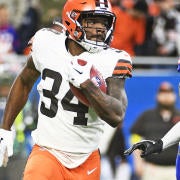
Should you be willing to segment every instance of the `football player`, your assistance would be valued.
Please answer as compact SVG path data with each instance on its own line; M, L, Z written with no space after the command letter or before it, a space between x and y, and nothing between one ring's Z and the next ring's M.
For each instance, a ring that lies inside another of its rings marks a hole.
M108 45L111 39L115 18L108 0L67 0L63 10L62 25L57 22L60 26L60 30L49 28L45 28L38 31L33 38L32 49L31 55L23 69L17 77L11 89L5 110L2 127L0 130L0 165L6 164L8 156L13 155L13 141L11 127L15 118L26 102L30 91L33 85L40 75L41 79L37 87L40 94L37 129L31 133L35 144L29 157L24 172L24 180L35 179L47 180L48 179L58 180L62 179L81 180L96 180L100 179L100 157L98 147L103 130L104 123L107 123L114 127L122 123L124 117L127 104L127 99L124 87L125 79L131 77L132 65L131 58L126 52L109 48ZM102 74L106 80L107 86L107 94L102 92L89 78L89 72L93 64ZM81 103L72 93L70 89L69 83L80 89L91 105L88 107ZM79 59L88 62L83 66L78 66L77 62Z

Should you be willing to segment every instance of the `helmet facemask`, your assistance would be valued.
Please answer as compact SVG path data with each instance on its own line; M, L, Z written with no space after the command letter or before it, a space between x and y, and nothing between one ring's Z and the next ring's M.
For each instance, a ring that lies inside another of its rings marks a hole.
M97 52L105 48L107 48L111 40L111 36L112 36L115 19L115 17L113 13L106 11L102 11L97 10L93 11L87 11L79 12L73 11L69 17L70 17L75 24L76 26L72 36L71 33L69 34L71 39L75 40L75 41L88 51L92 53ZM99 23L103 24L103 27L99 28L94 28L93 25L93 20L95 24L96 23L100 22ZM96 31L96 34L92 35L90 31Z

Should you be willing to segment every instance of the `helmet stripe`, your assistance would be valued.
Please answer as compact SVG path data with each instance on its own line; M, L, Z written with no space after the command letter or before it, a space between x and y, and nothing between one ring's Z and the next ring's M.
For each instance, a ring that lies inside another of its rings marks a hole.
M106 0L104 0L105 7L108 8L108 1Z
M97 7L104 8L108 8L108 1L106 0L95 0L96 6Z

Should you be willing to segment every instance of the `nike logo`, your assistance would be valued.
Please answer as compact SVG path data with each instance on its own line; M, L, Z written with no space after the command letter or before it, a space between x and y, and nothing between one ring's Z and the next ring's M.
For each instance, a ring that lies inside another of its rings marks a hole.
M81 74L83 73L77 70L78 69L73 68L74 70L80 74Z
M87 173L87 175L89 175L93 173L97 168L97 167L91 170L88 170Z

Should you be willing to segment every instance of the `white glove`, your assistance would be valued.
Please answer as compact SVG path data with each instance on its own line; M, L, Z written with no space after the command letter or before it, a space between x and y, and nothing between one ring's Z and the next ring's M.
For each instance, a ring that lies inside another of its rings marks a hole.
M87 62L87 61L75 59L76 60L71 61L70 65L69 63L68 72L68 81L75 86L75 87L80 88L80 84L81 84L87 80L88 79L90 79L90 71L93 65L92 64L92 63Z
M2 129L0 129L0 167L2 166L6 167L7 166L8 158L9 157L13 155L13 132L11 131L6 130Z

